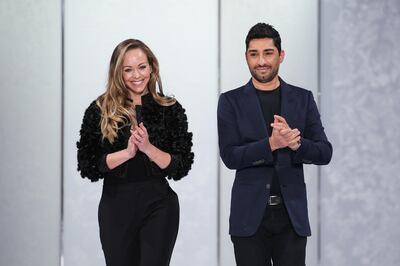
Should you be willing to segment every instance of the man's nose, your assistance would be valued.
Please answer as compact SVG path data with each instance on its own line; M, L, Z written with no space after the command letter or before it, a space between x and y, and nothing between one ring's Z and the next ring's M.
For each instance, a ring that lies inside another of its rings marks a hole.
M265 60L264 56L260 55L258 59L258 64L261 65L261 66L265 64Z

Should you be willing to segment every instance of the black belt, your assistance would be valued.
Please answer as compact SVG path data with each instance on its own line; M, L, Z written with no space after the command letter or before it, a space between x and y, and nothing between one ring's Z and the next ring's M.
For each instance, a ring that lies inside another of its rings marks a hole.
M276 195L270 195L267 202L268 205L273 206L280 205L282 202L283 201L281 197Z

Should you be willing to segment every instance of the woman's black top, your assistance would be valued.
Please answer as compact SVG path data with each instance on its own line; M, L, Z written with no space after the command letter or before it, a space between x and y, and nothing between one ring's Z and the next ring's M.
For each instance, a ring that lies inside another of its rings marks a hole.
M193 163L194 154L191 152L192 142L192 133L188 132L188 123L184 108L177 102L171 106L162 106L157 103L149 93L142 97L142 107L136 107L138 120L143 123L147 130L149 135L149 141L155 146L161 150L171 155L171 162L165 169L161 169L144 154L138 150L136 156L111 170L109 169L106 163L106 156L110 153L125 149L127 145L130 135L130 124L121 127L118 131L118 136L112 144L106 139L103 139L100 127L101 115L101 110L94 100L85 112L80 133L80 139L77 143L78 153L78 170L83 178L89 178L92 182L104 178L104 184L118 184L130 182L134 182L167 177L170 179L178 180L187 175Z

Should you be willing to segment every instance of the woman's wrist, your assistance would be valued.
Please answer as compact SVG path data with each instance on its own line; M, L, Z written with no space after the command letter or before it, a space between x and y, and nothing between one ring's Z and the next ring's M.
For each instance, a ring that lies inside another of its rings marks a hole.
M154 157L156 152L157 152L157 148L153 145L150 142L149 144L146 148L142 150L143 153L147 155L147 158L148 156L151 160Z
M162 169L166 168L170 163L172 159L171 155L170 154L159 149L155 146L151 144L150 144L148 148L145 150L143 150L143 154L144 152L148 158L155 163Z
M107 154L106 157L106 163L107 167L111 170L130 159L134 157L135 155L130 154L130 152L126 149L124 149L119 151Z
M122 150L122 153L123 157L127 159L128 160L134 157L135 155L135 154L130 152L127 147L126 149Z

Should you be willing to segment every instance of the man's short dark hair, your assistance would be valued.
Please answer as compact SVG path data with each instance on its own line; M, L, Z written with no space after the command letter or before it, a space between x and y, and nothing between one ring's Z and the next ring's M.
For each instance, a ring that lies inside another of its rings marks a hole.
M270 38L273 39L273 42L279 53L281 52L281 39L279 33L272 25L264 23L258 23L255 25L250 29L246 38L246 52L248 48L250 41L254 39Z

